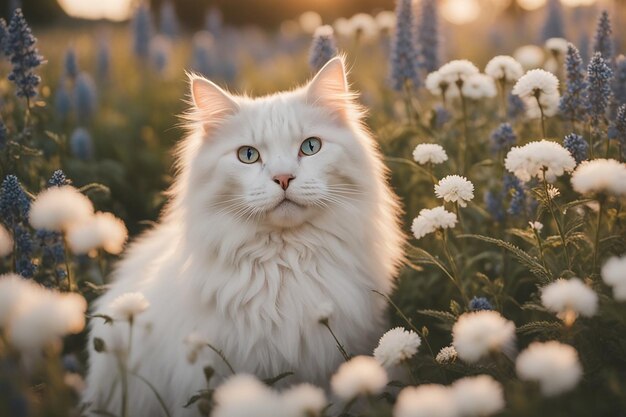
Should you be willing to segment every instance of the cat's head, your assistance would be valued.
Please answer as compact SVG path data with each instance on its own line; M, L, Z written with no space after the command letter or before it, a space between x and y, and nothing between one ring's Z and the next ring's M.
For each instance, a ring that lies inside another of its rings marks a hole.
M199 76L191 76L192 108L187 117L196 139L186 148L182 163L188 165L187 199L192 200L194 216L208 216L225 221L247 222L277 228L291 228L312 222L317 218L358 212L376 196L377 182L382 181L380 170L374 166L378 157L373 142L360 126L360 110L353 101L354 95L349 89L343 59L335 58L326 64L308 84L296 90L253 99L248 97L232 95L211 82Z

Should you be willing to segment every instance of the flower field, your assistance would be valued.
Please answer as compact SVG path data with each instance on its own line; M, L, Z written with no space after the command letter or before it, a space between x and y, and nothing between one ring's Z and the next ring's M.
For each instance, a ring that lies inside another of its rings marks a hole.
M133 378L153 395L162 416L401 417L522 416L621 416L626 408L626 67L626 33L618 23L626 18L624 2L582 2L574 7L552 0L533 12L516 9L481 11L486 26L456 26L442 19L447 2L396 0L394 10L376 10L327 22L310 11L273 29L230 26L215 8L207 11L205 28L192 32L179 22L170 1L155 11L140 3L129 22L33 28L19 7L0 26L0 417L83 416L142 417L129 412L128 379ZM388 330L368 355L353 353L334 330L333 310L320 311L319 323L345 360L322 386L289 383L297 368L268 380L238 372L221 350L194 333L178 342L190 363L204 373L207 385L189 393L187 403L175 404L129 364L135 321L153 307L142 292L125 293L103 308L108 314L94 314L91 306L108 288L110 276L128 243L155 224L168 199L166 192L176 174L173 148L186 133L183 114L189 106L189 70L231 90L257 96L289 89L308 80L337 54L344 57L351 85L366 110L365 123L381 147L390 182L403 207L402 227L408 239L393 294L375 293L388 304ZM121 407L95 410L82 401L90 346L97 355L115 355L119 367ZM125 349L112 349L112 341L88 336L90 321L130 329ZM201 360L209 349L233 375L218 375L215 365Z

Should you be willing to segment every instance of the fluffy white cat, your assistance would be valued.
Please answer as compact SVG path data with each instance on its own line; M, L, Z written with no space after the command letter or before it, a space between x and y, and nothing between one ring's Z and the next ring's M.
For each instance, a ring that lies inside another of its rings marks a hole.
M188 360L189 346L183 342L192 333L221 350L237 372L248 372L265 379L291 370L295 374L287 382L307 381L324 386L343 359L327 329L318 323L321 316L329 314L330 326L350 354L371 353L384 329L385 300L371 290L389 294L401 258L404 237L398 225L399 203L387 184L387 172L376 143L361 123L362 113L349 90L342 58L334 58L303 88L255 99L231 95L206 79L191 75L192 108L186 116L190 133L178 149L178 176L170 192L171 199L159 224L132 244L116 271L111 289L96 302L94 314L110 314L110 303L125 292L142 292L151 305L135 319L129 368L155 386L174 416L195 416L196 407L182 408L191 395L206 387L202 367L209 365L216 369L215 383L231 374L222 360L209 348L201 349L194 364ZM104 339L108 352L97 353L91 348L85 401L94 409L118 413L121 399L118 367L113 350L127 347L128 323L115 322L112 326L94 318L89 337ZM131 375L129 379L129 416L160 416L157 399L144 382Z

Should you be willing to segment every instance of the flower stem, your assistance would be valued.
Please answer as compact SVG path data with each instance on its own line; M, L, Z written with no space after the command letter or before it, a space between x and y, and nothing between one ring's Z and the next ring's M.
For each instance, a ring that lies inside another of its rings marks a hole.
M233 367L228 360L224 354L220 349L218 349L211 344L210 343L206 343L207 348L208 347L218 355L226 365L229 369L232 374L236 374L236 373Z
M548 190L548 186L547 181L545 175L546 170L544 169L542 170L543 176L543 186L546 198L548 203L547 205L552 217L556 224L559 235L561 239L564 250L564 253L569 270L572 270L571 262L568 249L567 244L564 233L561 223L558 219L554 210L553 206L553 202Z
M460 142L458 159L459 171L462 174L464 174L465 168L466 154L467 144L469 133L466 99L462 92L463 81L458 79L457 83L460 93L461 105L462 109L463 121L463 135Z
M70 260L70 254L68 246L67 241L64 236L63 243L65 252L64 261L66 269L68 284L68 292L72 292L74 287L72 280L71 270L70 265L69 258Z
M540 92L539 92L535 94L535 97L540 111L540 115L542 134L542 139L543 139L547 138L546 133L545 122L545 118L544 114L543 107L540 102L539 95L540 97Z
M461 282L460 282L457 268L456 263L453 258L449 249L448 244L447 233L444 229L442 233L443 247L444 253L450 265L452 273L452 279L454 283L458 289L464 301L469 305L469 299L466 294Z
M346 362L350 360L350 357L347 352L343 346L339 341L329 324L327 320L321 320L320 323L326 327L335 341L338 349Z
M592 274L594 274L596 270L598 258L599 249L600 233L602 217L604 202L604 198L600 197L598 200L599 205L598 210L597 221L595 235L593 252L592 263Z

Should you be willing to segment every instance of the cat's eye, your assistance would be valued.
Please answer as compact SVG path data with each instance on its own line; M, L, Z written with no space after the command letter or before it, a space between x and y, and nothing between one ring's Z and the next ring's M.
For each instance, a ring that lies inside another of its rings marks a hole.
M242 162L246 164L251 164L256 162L259 160L260 156L259 152L254 147L248 146L243 146L238 149L237 155L238 153L238 159Z
M300 152L306 156L310 156L318 153L321 148L322 143L320 139L316 137L309 137L303 141L300 147Z

